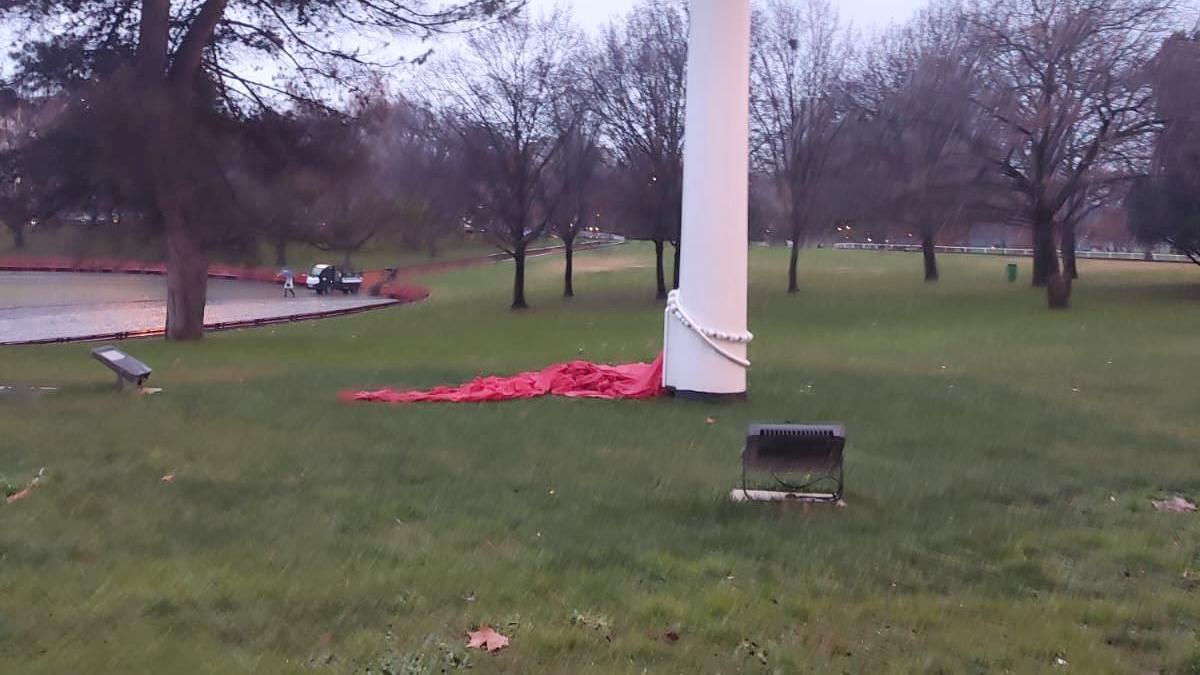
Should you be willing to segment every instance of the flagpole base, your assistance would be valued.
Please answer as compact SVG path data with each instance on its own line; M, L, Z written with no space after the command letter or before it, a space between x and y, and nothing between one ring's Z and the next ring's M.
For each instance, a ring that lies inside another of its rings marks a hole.
M716 393L695 391L678 389L673 387L666 387L666 391L669 396L682 400L715 403L732 403L745 402L747 399L747 392L725 393Z

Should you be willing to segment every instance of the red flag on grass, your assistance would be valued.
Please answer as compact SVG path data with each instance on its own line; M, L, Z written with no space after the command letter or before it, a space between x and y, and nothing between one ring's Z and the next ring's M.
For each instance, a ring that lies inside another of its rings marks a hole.
M549 395L577 398L610 399L643 399L658 396L662 391L662 354L651 363L640 363L613 365L598 364L585 361L574 361L550 366L540 371L532 371L509 376L495 376L481 377L459 386L440 386L432 389L403 391L388 389L373 391L343 392L340 397L345 401L398 403L437 402L490 402L532 398Z

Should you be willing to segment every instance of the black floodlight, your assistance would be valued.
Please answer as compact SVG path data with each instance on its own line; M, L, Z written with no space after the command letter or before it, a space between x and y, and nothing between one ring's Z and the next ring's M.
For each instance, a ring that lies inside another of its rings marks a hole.
M140 387L147 381L152 373L152 369L142 362L112 346L103 346L92 350L92 357L100 362L118 375L118 385L128 382L133 383Z
M843 493L843 453L845 442L845 430L842 424L750 424L742 456L742 486L730 495L736 501L795 501L840 503Z

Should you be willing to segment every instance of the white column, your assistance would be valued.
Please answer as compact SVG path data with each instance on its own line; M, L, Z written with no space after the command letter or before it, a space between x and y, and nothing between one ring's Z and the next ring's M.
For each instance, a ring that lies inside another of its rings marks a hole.
M748 185L750 0L692 0L687 83L686 135L683 174L682 239L680 288L667 307L665 343L664 384L682 395L721 396L746 393L748 234Z

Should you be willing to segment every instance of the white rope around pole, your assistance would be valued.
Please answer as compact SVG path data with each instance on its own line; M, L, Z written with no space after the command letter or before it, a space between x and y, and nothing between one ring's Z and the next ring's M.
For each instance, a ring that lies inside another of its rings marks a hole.
M672 290L668 296L666 310L669 315L673 316L685 327L691 330L703 339L705 343L724 358L745 368L749 368L751 364L749 360L731 353L717 341L739 344L749 344L753 339L753 334L749 332L729 333L704 328L691 318L679 303L679 290Z

